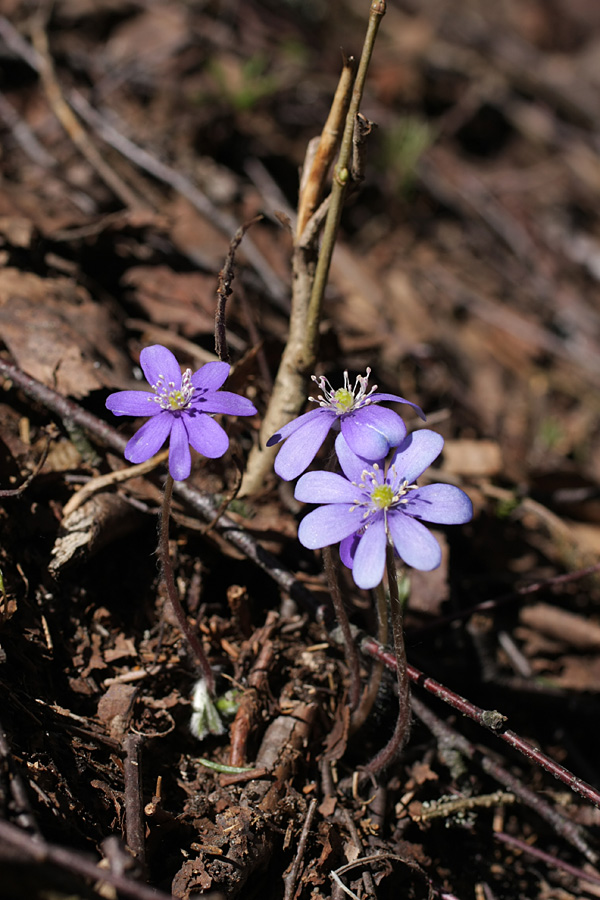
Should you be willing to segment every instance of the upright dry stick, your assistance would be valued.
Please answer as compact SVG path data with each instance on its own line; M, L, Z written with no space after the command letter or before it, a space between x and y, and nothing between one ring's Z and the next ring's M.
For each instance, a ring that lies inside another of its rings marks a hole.
M347 94L349 72L343 71L341 78L342 86L336 95L339 107L327 121L327 133L336 133L345 122L340 152L334 172L334 177L321 248L316 266L314 264L316 234L307 247L302 238L310 229L311 219L296 238L293 257L293 297L288 340L282 358L267 411L260 431L259 442L250 455L239 495L251 495L259 491L271 469L278 448L265 448L266 441L280 428L299 414L305 401L307 377L315 368L322 303L346 191L351 178L350 174L353 145L354 127L378 28L385 11L385 0L372 0L368 27L347 113L344 115L345 105L341 98ZM322 137L329 148L327 153L317 153L318 171L311 169L311 174L305 183L305 190L311 193L311 198L302 197L299 205L304 220L307 210L316 204L315 184L322 184L330 164L331 150L336 144Z

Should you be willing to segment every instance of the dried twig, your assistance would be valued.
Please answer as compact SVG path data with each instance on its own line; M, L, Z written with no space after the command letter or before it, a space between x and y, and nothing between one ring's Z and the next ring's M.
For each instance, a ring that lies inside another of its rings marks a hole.
M90 880L94 883L103 882L110 884L125 896L137 900L173 900L173 896L106 869L100 869L97 863L91 858L73 850L38 840L11 823L0 820L0 839L6 848L9 847L32 862L40 864L46 863Z
M592 849L584 829L579 826L553 807L542 797L523 784L521 780L504 768L490 756L477 749L470 741L437 716L419 699L413 696L413 710L435 736L443 758L449 757L451 752L457 752L471 759L477 760L483 770L506 788L522 802L532 809L554 829L557 833L580 851L593 865L598 862L598 853Z
M38 70L50 106L71 140L104 182L123 203L127 207L134 209L147 208L147 203L140 198L106 162L91 141L64 98L57 78L48 46L47 34L39 17L35 15L32 20L32 35L35 48L38 54Z
M154 470L168 459L168 450L160 452L143 463L122 468L91 479L84 484L77 492L72 495L63 508L62 513L63 521L92 496L98 492L117 484L123 483L134 478L143 476Z
M246 232L252 225L261 220L263 216L258 216L240 227L236 232L230 242L225 262L219 274L217 293L217 307L215 315L215 347L219 360L229 363L230 359L227 343L225 316L227 301L232 292L232 284L234 277L235 254Z
M145 736L135 733L129 733L123 741L123 747L125 754L123 774L124 780L125 808L125 830L127 845L142 867L145 867L146 856L145 849L145 824L143 806L141 759L141 751Z
M284 879L285 887L284 896L284 900L292 900L295 890L298 877L315 813L318 805L318 800L313 798L310 804L306 815L296 853L292 867L289 873Z
M561 869L575 877L595 885L600 885L600 874L583 870L561 860L555 856L532 846L524 841L502 832L495 832L494 837L498 840L533 857L546 863L551 866Z
M409 664L407 668L409 679L493 733L501 740L507 743L528 759L551 774L585 799L600 808L600 791L576 776L567 769L554 761L511 730L505 729L506 717L494 710L483 710ZM382 647L373 638L365 638L361 644L361 650L373 658L382 660L388 668L395 670L396 662L394 654Z
M261 490L270 471L277 448L265 446L270 437L299 414L305 401L305 387L308 376L316 364L319 325L323 298L344 200L350 176L351 155L354 126L379 25L386 9L385 0L373 0L370 8L369 23L346 117L339 156L335 167L331 196L323 231L323 239L316 263L316 231L313 242L307 244L297 232L293 257L293 293L288 338L277 374L269 404L264 416L259 435L259 442L249 455L246 471L240 491L240 496L256 494ZM302 229L310 228L311 222L309 217ZM342 73L342 80L347 81L347 74ZM316 198L310 201L311 209ZM338 115L343 107L340 103Z
M298 205L298 212L296 228L298 239L300 239L309 220L315 211L321 199L326 179L338 149L348 110L355 73L356 65L354 57L344 57L342 71L330 110L314 153L311 159L306 158L303 170Z

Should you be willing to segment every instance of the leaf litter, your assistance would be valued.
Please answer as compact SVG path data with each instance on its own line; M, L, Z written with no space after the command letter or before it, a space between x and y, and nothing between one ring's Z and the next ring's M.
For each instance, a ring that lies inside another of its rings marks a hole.
M375 785L356 778L393 728L394 686L386 674L373 715L355 736L349 729L346 665L327 617L328 593L318 560L295 541L299 509L291 491L268 480L259 495L230 503L225 528L180 493L170 540L178 587L219 677L220 693L233 686L241 692L227 735L197 743L189 732L193 667L165 605L155 557L160 470L110 481L124 465L117 446L133 433L122 425L108 444L4 374L0 419L0 489L14 490L36 471L51 420L59 425L42 468L19 496L3 496L0 512L0 772L0 896L8 898L79 895L149 896L147 882L167 896L326 898L347 890L360 897L597 897L597 823L593 795L573 792L498 739L505 727L586 783L597 784L598 602L597 560L600 469L598 269L598 78L591 61L600 26L593 3L466 6L452 3L390 3L373 63L365 113L380 126L369 141L365 183L345 209L342 236L332 269L321 339L322 372L330 378L372 367L381 389L418 401L447 442L435 479L464 487L475 503L476 519L458 533L444 534L442 567L430 575L413 572L406 624L409 663L484 712L476 725L415 683L412 735L403 755ZM140 350L159 340L195 369L212 355L217 275L238 224L266 211L241 244L226 318L234 384L262 413L286 335L290 237L275 211L289 216L306 144L321 129L337 77L340 47L357 52L367 11L358 4L283 6L250 2L224 9L186 4L56 3L44 29L64 100L80 95L104 120L81 120L85 137L117 178L112 187L55 117L59 101L38 76L40 43L29 43L28 5L12 0L0 23L0 40L7 73L1 94L0 358L105 422L104 399L111 390L135 386ZM194 461L190 485L226 501L258 432L259 419L231 427L232 453L220 461ZM79 510L87 524L58 566L56 548L72 528L64 510L82 487L100 482ZM281 570L279 582L228 541L233 526L274 556ZM376 629L370 599L347 580L343 592L353 623L369 636ZM108 125L130 142L121 151L105 142ZM246 769L236 774L208 770L199 758ZM27 841L37 835L45 850L36 857ZM138 204L125 206L122 185Z

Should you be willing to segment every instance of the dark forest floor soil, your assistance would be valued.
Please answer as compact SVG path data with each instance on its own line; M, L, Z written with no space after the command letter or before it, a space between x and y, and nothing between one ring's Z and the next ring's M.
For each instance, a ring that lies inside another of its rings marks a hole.
M214 521L214 507L232 495L260 426L287 334L291 273L290 229L304 153L325 122L344 53L359 55L368 16L368 2L59 0L50 5L4 0L0 25L0 360L36 380L2 375L0 403L0 892L1 899L156 896L304 900L334 897L563 900L599 896L600 713L600 394L600 8L595 0L390 1L376 45L362 111L377 126L369 138L364 182L346 205L326 298L319 370L334 382L370 367L381 389L416 401L447 442L433 478L459 485L473 498L473 522L435 532L444 549L442 567L431 573L411 572L405 627L414 701L411 736L397 762L375 780L359 776L393 731L397 704L393 672L388 670L372 714L358 734L348 733L348 670L328 615L329 593L320 558L296 541L301 511L290 486L268 477L258 495L234 500L226 511L241 538ZM148 344L162 343L194 370L213 357L217 278L237 227L261 214L240 245L226 321L233 368L227 387L252 399L259 415L230 421L231 452L216 461L195 456L188 495L176 494L170 542L178 591L216 671L218 695L237 687L237 712L223 735L198 740L189 732L195 666L168 611L155 555L164 463L128 481L110 477L125 468L118 441L133 434L133 422L113 419L103 405L109 392L139 385L139 353ZM371 599L343 571L342 586L351 621L368 636L376 633ZM233 762L253 772L214 771ZM367 651L361 657L365 680L373 662Z

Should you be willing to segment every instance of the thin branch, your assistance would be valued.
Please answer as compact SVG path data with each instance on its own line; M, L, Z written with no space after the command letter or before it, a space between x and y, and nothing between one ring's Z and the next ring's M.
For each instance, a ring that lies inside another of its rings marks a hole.
M577 878L586 881L591 884L600 885L600 873L586 871L561 860L555 856L540 850L523 841L502 832L495 832L494 837L501 842L504 843L552 866L567 872Z
M46 96L52 110L70 139L103 181L125 206L134 209L147 208L147 204L140 198L106 162L91 141L64 98L56 74L49 50L47 34L38 15L32 18L32 33L35 48L38 54L38 70Z
M250 221L242 225L236 232L230 242L225 262L219 274L217 293L217 307L215 315L215 347L219 360L229 363L230 357L227 343L225 314L227 301L232 292L232 285L235 275L234 271L235 257L236 252L246 232L252 225L261 220L263 216L257 216Z
M146 859L145 844L145 828L141 766L141 752L144 739L143 734L131 733L124 738L123 745L125 755L123 771L125 802L125 833L127 845L142 867L145 868Z
M408 663L407 670L410 680L493 733L500 739L511 746L532 762L544 769L576 793L600 808L600 791L576 776L567 769L554 761L514 732L504 728L506 717L494 710L485 710L478 707ZM392 671L397 667L394 654L382 647L372 638L365 638L360 645L362 651L376 659L381 659Z
M342 71L330 110L315 151L310 160L306 158L303 170L298 205L298 211L296 228L297 238L301 239L306 225L315 211L322 196L326 179L338 149L348 111L356 67L354 57L344 57Z
M295 890L298 877L315 813L317 808L318 800L314 797L309 806L304 822L293 865L289 873L284 879L285 887L284 900L292 900Z
M324 228L321 249L314 276L307 317L307 329L304 338L304 368L309 367L316 356L322 305L346 192L351 179L350 173L352 157L355 124L363 94L367 74L379 26L386 10L386 0L372 0L367 30L355 80L341 144L338 160L335 167L330 203Z
M503 767L495 760L481 751L465 737L436 715L419 699L413 695L412 704L414 712L436 737L441 754L447 765L451 768L451 754L457 752L471 759L477 760L483 770L515 795L523 803L532 809L560 835L580 852L593 864L597 864L599 857L597 851L593 850L584 829L553 807L541 796L523 784L521 780Z
M76 851L53 844L40 841L9 822L0 819L0 839L6 848L9 847L35 864L48 863L72 874L78 875L90 880L94 883L103 882L110 884L122 894L132 900L173 900L173 896L128 878L118 873L99 868L98 862Z
M254 447L249 455L246 471L240 491L240 496L253 495L260 491L271 471L277 448L265 446L270 437L299 414L305 402L307 377L316 365L317 341L322 301L345 193L343 171L348 179L354 125L378 25L385 10L385 0L372 0L369 23L344 129L340 153L326 219L322 245L315 268L317 231L311 228L317 216L313 215L302 226L302 231L310 230L313 240L309 242L297 231L292 261L293 273L293 290L288 339L283 353L270 400L260 428L258 445ZM340 106L340 98L347 89L348 72L345 68L341 75L342 86L335 95L334 106ZM310 199L311 208L315 198Z

